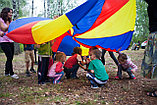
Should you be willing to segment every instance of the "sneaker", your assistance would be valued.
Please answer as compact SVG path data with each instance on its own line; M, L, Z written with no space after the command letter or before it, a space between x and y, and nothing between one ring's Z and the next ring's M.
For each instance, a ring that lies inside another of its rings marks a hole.
M117 77L116 75L115 79L119 79L118 75Z
M5 76L10 76L10 74L5 74Z
M100 87L91 85L91 88L94 89L98 89Z
M32 68L29 70L33 73L36 73L36 71Z
M98 87L104 87L106 85L102 84L98 84Z
M57 84L62 84L62 82L58 82Z
M115 79L123 79L121 78L117 76L116 75Z
M29 77L31 76L29 71L26 71L26 76Z
M136 77L134 77L130 79L134 79L135 81Z
M14 73L11 77L15 79L19 79L18 75L15 74Z

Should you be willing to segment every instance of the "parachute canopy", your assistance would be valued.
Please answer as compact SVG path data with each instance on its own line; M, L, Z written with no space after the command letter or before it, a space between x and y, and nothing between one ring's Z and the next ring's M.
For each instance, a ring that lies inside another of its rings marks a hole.
M103 48L109 51L115 51L119 49L121 46L121 50L125 50L129 45L133 34L135 24L136 10L136 1L134 0L89 0L84 3L76 8L65 14L54 20L44 18L34 19L33 17L29 18L24 18L20 21L18 20L15 21L11 23L9 29L9 33L6 35L16 42L27 44L36 44L34 43L41 44L50 41L56 38L61 39L58 43L58 47L54 47L58 49L60 45L61 47L61 43L66 43L64 44L70 45L77 46L77 43L84 46L89 48L92 46L96 46L100 48ZM23 25L21 21L26 21Z

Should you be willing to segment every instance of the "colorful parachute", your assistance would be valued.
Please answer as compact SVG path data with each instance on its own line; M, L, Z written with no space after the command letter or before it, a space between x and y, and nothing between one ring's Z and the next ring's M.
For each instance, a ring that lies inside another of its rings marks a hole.
M65 14L54 20L46 20L30 22L13 30L12 30L6 35L15 41L21 43L33 44L35 43L40 44L54 39L56 38L61 39L64 39L60 41L62 43L73 45L75 44L72 41L73 39L80 44L86 47L96 46L100 48L106 48L104 49L115 51L121 47L121 50L125 50L128 46L130 43L134 29L135 24L136 10L136 0L88 0L88 1L69 12ZM71 39L71 41L63 40L67 38ZM58 42L57 46L61 45L63 45ZM12 27L12 24L10 24L10 27Z

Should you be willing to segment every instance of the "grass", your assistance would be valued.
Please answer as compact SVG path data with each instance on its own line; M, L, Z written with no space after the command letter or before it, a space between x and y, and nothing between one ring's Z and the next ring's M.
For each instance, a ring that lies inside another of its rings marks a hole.
M126 103L130 104L131 105L130 103L136 102L136 100L127 100L126 97L128 97L137 99L139 98L144 104L142 105L153 104L153 103L147 101L149 97L144 96L144 95L139 92L139 90L143 91L150 90L152 84L143 80L141 81L141 77L137 77L136 81L126 79L129 76L124 74L123 75L125 79L124 80L114 80L115 74L116 76L116 72L115 70L117 67L113 61L108 54L105 55L106 61L106 69L109 74L110 78L108 82L105 86L105 87L94 90L90 88L90 86L89 82L85 77L85 73L82 69L79 72L80 79L76 80L70 79L71 80L62 79L64 80L62 84L57 85L49 84L51 83L44 85L38 85L37 82L37 74L32 74L31 78L25 76L25 71L24 54L14 56L14 69L16 73L20 76L19 80L12 79L11 77L7 77L3 76L4 68L4 60L6 60L4 54L0 54L1 59L0 60L0 72L2 75L0 75L0 102L4 103L4 105L9 103L15 105L56 105L58 104L63 105L61 104L70 105L113 105L118 104L118 102ZM123 51L128 54L136 64L140 65L141 60L143 56L143 50L139 50L141 51ZM37 65L35 65L36 70L37 69ZM145 87L150 86L149 89ZM140 97L136 97L139 95L140 94ZM128 94L125 96L126 92ZM11 99L15 101L8 100ZM155 98L153 101L155 102ZM157 82L152 82L155 83Z
M5 97L6 98L10 98L8 97L14 96L12 94L8 93L0 93L0 98Z

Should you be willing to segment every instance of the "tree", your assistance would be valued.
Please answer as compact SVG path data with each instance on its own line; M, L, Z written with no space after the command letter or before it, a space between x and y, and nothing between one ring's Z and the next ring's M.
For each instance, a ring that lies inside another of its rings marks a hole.
M32 18L34 15L34 0L32 0Z
M50 18L50 0L47 0L47 18Z
M12 1L8 0L0 0L0 10L1 12L2 8L7 7L12 7Z
M16 11L20 11L16 8L17 4L18 4L18 8L19 6L19 0L18 1L18 3L15 1L17 0L12 0L13 6L13 20L17 19L19 15L17 14L20 13ZM17 55L21 53L20 47L19 43L16 43L15 41L14 46L14 54Z
M17 17L17 13L16 6L16 0L12 0L13 8L13 19L14 21Z
M47 0L47 3L51 6L49 8L50 16L49 17L51 18L55 15L62 15L68 11L73 9L74 7L78 6L78 3L76 3L76 0Z
M46 17L46 7L45 0L44 1L44 17Z
M134 42L138 42L138 41L142 42L147 39L147 37L149 33L149 31L148 27L149 29L148 22L147 7L147 5L145 1L143 0L136 0L136 13L137 17L136 15L135 31L132 39Z

